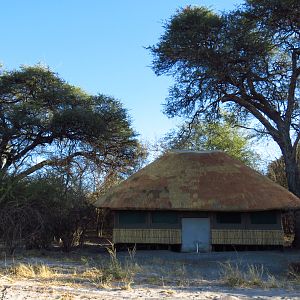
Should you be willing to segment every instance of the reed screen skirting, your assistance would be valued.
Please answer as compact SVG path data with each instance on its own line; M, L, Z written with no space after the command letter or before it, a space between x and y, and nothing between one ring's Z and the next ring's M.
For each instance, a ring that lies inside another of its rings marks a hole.
M211 229L211 244L214 245L283 245L284 238L284 234L282 230L256 230L234 229ZM113 242L117 243L164 244L181 244L181 229L113 229Z
M157 244L181 244L181 229L113 229L113 243L126 243Z

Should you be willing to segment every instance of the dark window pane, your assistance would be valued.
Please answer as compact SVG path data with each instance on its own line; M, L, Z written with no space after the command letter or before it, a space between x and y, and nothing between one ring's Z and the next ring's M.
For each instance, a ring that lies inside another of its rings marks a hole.
M231 212L225 213L226 212L222 213L218 213L217 216L217 221L218 223L227 224L240 224L241 222L241 213L235 213Z
M277 224L277 217L275 212L271 212L267 211L268 212L259 212L251 213L250 215L251 223L254 224Z
M146 212L135 211L133 212L129 211L119 212L119 224L123 225L130 224L145 224L146 222L146 216L147 216Z
M178 220L177 213L173 212L153 212L152 215L152 223L156 223L171 224L177 224L178 222Z

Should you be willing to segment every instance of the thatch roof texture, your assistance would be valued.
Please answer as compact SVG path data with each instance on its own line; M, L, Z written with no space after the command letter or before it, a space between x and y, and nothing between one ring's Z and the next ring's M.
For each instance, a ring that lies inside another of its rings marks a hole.
M175 151L166 154L128 178L117 186L113 188L95 203L96 206L119 210L128 209L151 210L186 210L209 211L243 211L278 210L300 208L300 199L282 187L235 159L220 151L205 152Z

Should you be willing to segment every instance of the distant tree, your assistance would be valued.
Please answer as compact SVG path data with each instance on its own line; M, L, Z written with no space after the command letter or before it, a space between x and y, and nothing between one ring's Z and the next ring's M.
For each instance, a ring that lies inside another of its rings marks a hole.
M117 100L103 95L93 96L87 94L78 88L67 83L50 70L40 66L23 67L19 70L1 72L0 77L0 182L21 180L37 171L49 167L57 166L62 167L75 165L87 161L94 164L104 174L113 170L120 173L125 173L137 164L140 152L136 136L131 127L129 118L126 111ZM3 199L9 190L2 186L0 199Z
M197 151L214 150L221 150L243 162L249 166L258 169L258 156L251 148L249 142L249 137L242 133L240 128L233 127L231 122L224 120L223 122L217 121L194 123L190 124L186 123L180 127L177 131L172 131L163 138L161 145L164 150L177 149L184 149Z
M300 73L300 0L246 0L244 6L228 13L218 14L204 7L187 7L177 12L165 25L165 31L157 45L149 47L154 57L153 68L157 75L167 74L175 77L175 84L171 91L164 110L168 116L184 116L190 118L195 116L210 119L217 117L221 109L234 113L237 117L250 120L251 128L257 132L270 136L280 147L285 166L285 170L289 190L300 197L300 173L297 162L296 148L300 138L300 85L299 81Z

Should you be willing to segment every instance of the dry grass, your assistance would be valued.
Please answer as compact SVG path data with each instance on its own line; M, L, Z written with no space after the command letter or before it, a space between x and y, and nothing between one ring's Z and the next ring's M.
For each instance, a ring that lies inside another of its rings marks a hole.
M44 263L16 263L13 261L8 262L10 265L0 270L0 277L6 280L32 279L40 284L90 288L90 287L103 288L118 288L126 290L131 290L135 285L146 284L167 288L171 286L188 287L194 286L202 284L203 278L195 261L163 259L159 257L149 258L145 257L141 263L142 267L136 261L136 248L128 250L128 255L121 254L121 260L113 244L107 250L110 255L77 256L75 264L62 263L55 261ZM220 273L222 282L232 287L274 288L278 287L291 288L300 284L300 275L295 268L290 268L288 275L284 274L281 280L270 274L263 266L254 264L244 265L237 260L237 262L228 261L221 264L221 271Z
M34 279L40 282L54 284L74 286L90 284L99 288L108 288L114 286L120 287L121 289L130 290L132 286L136 272L140 270L140 268L135 261L135 248L129 251L128 257L125 261L121 262L117 256L116 248L112 245L108 250L109 255L109 259L103 260L98 260L94 261L85 257L80 258L81 266L61 266L51 267L46 264L40 264L22 263L14 264L0 270L0 275L10 278L23 279Z
M296 262L298 263L292 263L289 265L287 275L291 283L295 284L296 285L300 285L300 262Z
M188 264L184 260L180 261L173 261L163 260L159 257L155 257L147 261L145 266L143 266L144 274L151 274L145 277L144 283L145 282L149 284L161 286L168 285L175 285L181 287L188 287L196 281L195 278L199 279L199 274L195 274L191 265L188 269Z
M131 285L134 283L134 279L135 275L141 269L135 261L135 256L136 250L135 246L132 250L128 249L129 257L125 262L126 263L121 263L117 256L117 251L113 244L111 245L107 250L110 256L110 261L108 265L102 266L102 275L101 279L102 285L110 286L112 282L117 280L121 282L121 288L127 290L131 289Z
M79 281L87 282L99 288L109 288L115 285L119 286L122 289L130 290L132 285L134 282L134 278L137 271L140 271L140 268L135 261L135 253L136 249L128 250L129 256L125 262L121 262L118 257L116 250L112 243L107 250L109 254L109 261L105 260L95 261L83 261L86 267L82 270L75 270L73 274L73 278L75 278Z
M59 300L73 300L74 298L74 297L71 293L67 292L68 293L63 294L60 298Z
M38 278L36 277L43 278L52 278L57 275L56 274L55 270L50 268L49 266L42 264L27 264L22 263L6 268L6 269L5 273L20 278Z
M221 280L226 284L232 287L249 287L272 288L277 288L283 285L272 275L267 272L261 264L260 266L254 265L248 265L244 270L239 263L233 263L229 261L221 264Z

